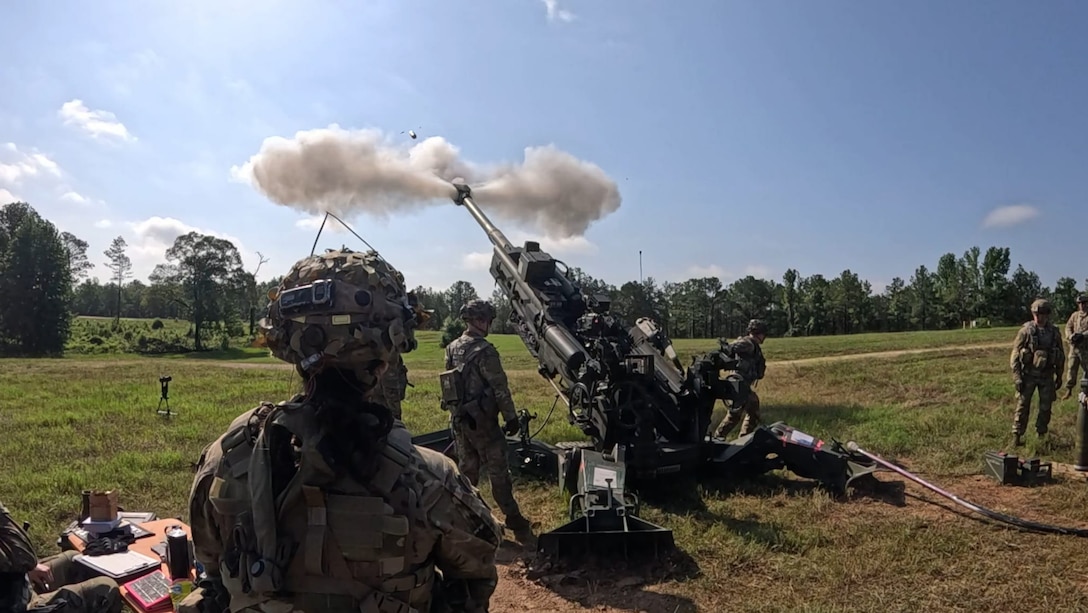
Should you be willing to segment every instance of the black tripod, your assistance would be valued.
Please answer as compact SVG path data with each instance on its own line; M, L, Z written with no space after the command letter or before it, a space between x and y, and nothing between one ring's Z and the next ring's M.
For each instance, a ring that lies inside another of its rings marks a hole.
M157 411L158 414L168 417L174 416L169 405L168 392L169 383L173 378L170 376L161 376L159 380L161 387L161 395ZM164 402L166 408L163 410Z

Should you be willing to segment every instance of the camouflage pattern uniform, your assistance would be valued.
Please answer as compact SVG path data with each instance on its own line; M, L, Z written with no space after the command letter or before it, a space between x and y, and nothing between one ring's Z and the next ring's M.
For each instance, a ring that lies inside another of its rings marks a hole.
M396 419L402 419L402 402L405 398L408 381L407 375L408 370L403 361L403 357L398 354L395 360L386 371L381 378L371 397L374 402L381 404L391 409Z
M21 526L15 522L4 505L0 502L0 611L30 612L55 606L57 613L121 613L122 601L117 583L111 578L100 576L87 567L73 561L77 551L67 551L41 560L40 564L49 568L52 578L44 588L46 592L36 593L32 589L30 574L39 564L28 536Z
M531 524L522 514L513 494L513 488L507 460L508 445L504 434L516 433L517 421L516 410L498 351L484 336L469 328L447 346L445 364L447 371L462 366L462 397L457 406L451 409L451 428L456 446L459 467L473 485L478 485L482 463L485 467L495 501L506 517L506 525L517 532L529 528ZM465 320L476 319L490 321L495 317L495 309L487 301L473 300L463 306L459 315ZM500 413L506 426L500 427L498 421Z
M1056 389L1061 386L1061 380L1064 368L1065 354L1059 329L1050 322L1051 305L1046 299L1038 299L1031 304L1033 320L1025 323L1017 332L1010 356L1010 362L1016 393L1017 405L1013 421L1014 444L1019 445L1026 430L1032 396L1037 389L1039 397L1036 431L1041 436L1046 434L1051 416L1051 408L1056 395Z
M384 421L391 426L372 449L349 450L349 464L338 463L327 448L338 433L315 416L318 408L302 393L284 403L266 403L242 414L202 454L189 497L189 518L196 560L202 563L208 576L178 609L185 613L229 611L346 611L376 613L486 612L498 580L495 557L503 529L477 491L446 456L411 444L411 436L400 420ZM372 364L394 360L396 355L414 349L416 320L392 274L392 267L373 252L361 254L344 249L300 260L285 277L261 325L266 345L277 358L295 364L301 375L312 376L327 368L352 370L365 389L378 385ZM324 279L335 281L332 303L305 305L294 312L286 311L297 298L289 290ZM357 425L366 436L370 427L379 428L379 413L360 410ZM373 461L354 463L374 452Z
M741 337L730 346L733 356L739 359L736 372L728 377L736 380L738 396L732 403L725 417L713 433L714 438L724 439L744 416L739 436L744 436L752 432L759 424L761 420L759 411L760 399L751 385L765 376L766 362L760 345L767 332L767 325L762 320L754 319L749 322L746 336Z
M1074 387L1080 383L1080 369L1084 369L1086 378L1088 375L1088 295L1080 295L1077 299L1078 309L1071 314L1065 326L1066 339L1070 344L1069 354L1067 358L1068 366L1066 385L1066 392L1063 398L1069 398Z

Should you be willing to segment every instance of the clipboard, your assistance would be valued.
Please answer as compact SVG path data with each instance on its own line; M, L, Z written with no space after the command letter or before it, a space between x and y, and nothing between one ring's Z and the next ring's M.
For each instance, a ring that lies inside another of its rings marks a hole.
M115 580L125 578L144 571L161 567L161 561L135 551L130 550L126 552L95 556L86 556L81 554L74 556L73 560Z

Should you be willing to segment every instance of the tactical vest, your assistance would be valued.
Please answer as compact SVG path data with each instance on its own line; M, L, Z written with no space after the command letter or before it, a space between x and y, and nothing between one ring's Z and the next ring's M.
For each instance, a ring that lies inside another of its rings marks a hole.
M410 434L402 428L394 428L380 457L380 468L370 484L357 483L345 474L337 477L317 449L321 441L312 405L295 400L273 406L255 441L237 421L222 441L222 461L216 472L210 502L234 528L234 537L221 564L223 584L231 594L231 612L249 608L262 611L320 610L377 613L426 613L430 607L434 582L433 550L437 536L419 510L424 474L412 453ZM288 453L291 433L302 440L297 471L281 494L273 498L273 459Z
M1054 365L1063 357L1063 349L1060 335L1056 327L1049 325L1042 329L1032 320L1025 324L1029 332L1027 345L1019 351L1019 356L1021 365L1026 373L1042 375L1054 374Z
M453 349L447 346L447 352L453 367L440 373L439 378L441 393L441 405L444 410L450 411L453 416L467 414L479 421L486 421L487 417L482 402L484 398L484 394L468 398L467 394L466 375L465 370L489 345L485 338L477 337L470 341L461 342L457 338L453 344Z
M762 378L765 371L765 360L763 356L761 345L753 339L748 339L753 349L754 355L750 357L737 354L736 347L738 343L746 338L742 336L732 343L723 344L722 350L727 355L736 359L737 361L734 371L742 377L745 381L750 383Z
M0 573L24 575L37 566L37 558L33 546L25 530L14 520L5 506L0 503Z

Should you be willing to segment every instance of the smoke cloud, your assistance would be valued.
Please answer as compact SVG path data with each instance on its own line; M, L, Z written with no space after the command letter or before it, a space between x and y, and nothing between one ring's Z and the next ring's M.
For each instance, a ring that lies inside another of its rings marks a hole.
M409 147L371 129L350 131L336 127L297 132L293 139L270 136L245 164L230 169L235 178L251 184L273 202L313 215L329 211L341 217L361 213L382 217L434 204L451 204L456 192L451 183L464 183L472 187L473 197L489 216L520 224L531 224L550 237L563 238L583 235L591 224L620 208L621 198L616 183L597 165L581 160L553 146L527 147L521 164L478 165L462 159L459 149L441 137L429 137Z

